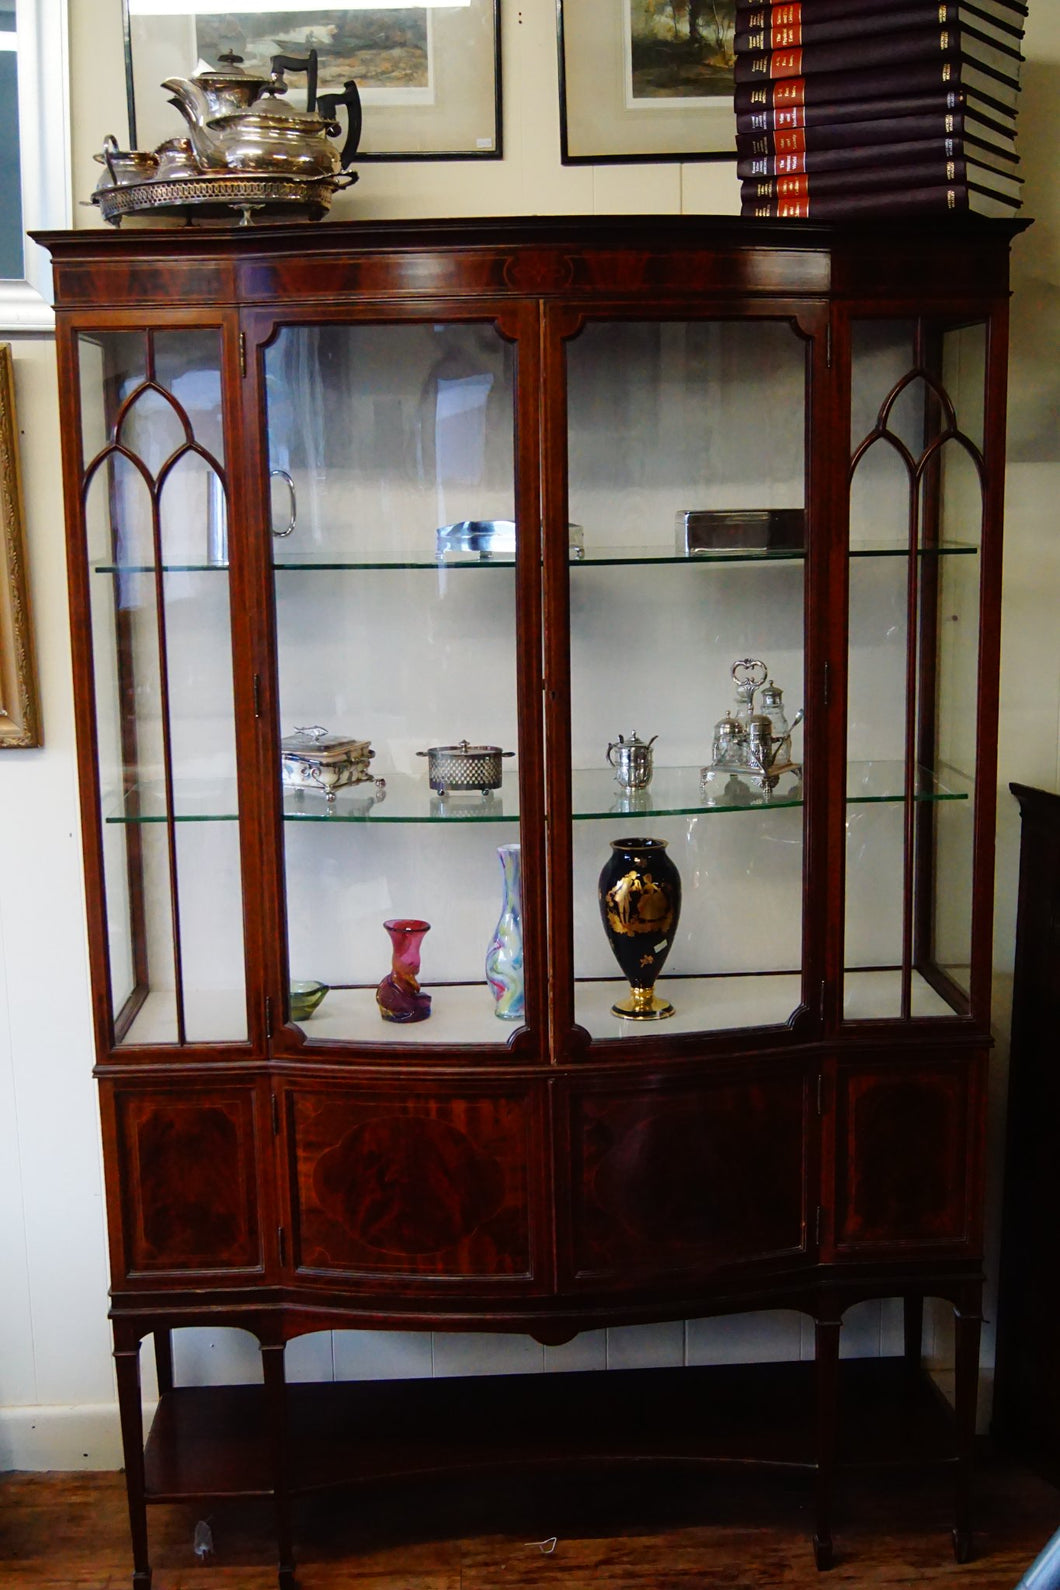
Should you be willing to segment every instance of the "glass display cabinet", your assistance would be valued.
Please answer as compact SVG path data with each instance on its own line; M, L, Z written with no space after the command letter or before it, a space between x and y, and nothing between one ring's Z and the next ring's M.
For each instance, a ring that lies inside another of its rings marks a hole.
M924 1299L953 1305L957 1410L929 1451L956 1474L955 1549L967 1556L980 1305L1009 241L1021 225L978 220L851 227L657 217L49 233L55 267L74 650L97 1056L107 1173L114 1327L137 1586L148 1585L147 1502L264 1493L274 1499L282 1586L294 1584L292 1504L302 1491L371 1474L388 1396L422 1408L422 1434L383 1467L493 1463L499 1442L540 1459L541 1418L564 1415L564 1450L588 1461L661 1454L793 1464L814 1478L816 1559L831 1562L831 1474L854 1450L838 1410L855 1408L860 1457L890 1458L899 1396L933 1421L918 1378ZM477 1448L471 1385L457 1409L438 1386L287 1385L283 1346L301 1333L353 1327L517 1331L557 1344L588 1328L784 1307L813 1319L815 1363L652 1372L659 1428L625 1427L621 1375L512 1378L491 1387L491 1440ZM174 1386L171 1330L204 1323L244 1326L261 1341L261 1386ZM904 1299L906 1358L838 1366L841 1319L855 1302ZM153 1335L162 1400L144 1450L138 1358ZM733 1429L678 1417L690 1396L703 1408L745 1410ZM776 1414L756 1445L746 1430L747 1397ZM719 1389L758 1373L758 1392Z

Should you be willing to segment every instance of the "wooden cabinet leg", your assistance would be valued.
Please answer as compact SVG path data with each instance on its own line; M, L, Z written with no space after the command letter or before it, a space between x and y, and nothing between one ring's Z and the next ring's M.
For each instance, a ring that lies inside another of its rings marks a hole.
M144 1445L140 1366L140 1342L138 1338L128 1344L119 1345L116 1337L114 1353L122 1439L127 1499L134 1567L132 1580L133 1590L150 1590L151 1580L148 1546L144 1460Z
M816 1470L815 1525L813 1543L815 1561L819 1570L831 1569L834 1559L831 1520L837 1434L838 1372L841 1322L839 1318L829 1319L817 1318L815 1328L816 1441Z
M160 1396L173 1390L174 1384L172 1341L172 1330L167 1329L157 1329L152 1333L155 1359L158 1391Z
M956 1433L955 1506L953 1536L954 1556L959 1563L967 1562L972 1554L971 1501L971 1479L977 1414L981 1313L977 1304L967 1308L955 1307L955 1411Z
M907 1376L910 1380L915 1380L920 1376L923 1332L924 1300L921 1294L907 1295L903 1298L904 1347L904 1359Z
M287 1397L284 1363L284 1343L261 1343L261 1350L270 1443L279 1590L296 1590L293 1543Z

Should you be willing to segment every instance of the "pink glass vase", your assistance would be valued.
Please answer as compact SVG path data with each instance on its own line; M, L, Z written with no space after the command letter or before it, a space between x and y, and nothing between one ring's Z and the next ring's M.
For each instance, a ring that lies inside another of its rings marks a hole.
M404 1024L425 1020L431 1015L431 996L421 991L418 980L422 939L430 928L429 922L418 919L391 919L384 923L392 944L392 971L378 984L376 998L382 1019Z

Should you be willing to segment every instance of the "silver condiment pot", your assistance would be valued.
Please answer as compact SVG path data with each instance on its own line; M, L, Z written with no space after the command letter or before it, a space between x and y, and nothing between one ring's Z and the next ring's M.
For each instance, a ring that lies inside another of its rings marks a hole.
M644 790L650 785L653 773L653 754L652 747L658 735L654 736L647 742L641 741L635 733L627 740L620 734L616 742L609 743L606 754L607 761L615 770L616 780L620 787L627 790Z
M769 774L772 770L782 746L787 743L787 735L774 735L772 720L763 713L755 713L749 719L747 725L747 759L750 767L763 774Z

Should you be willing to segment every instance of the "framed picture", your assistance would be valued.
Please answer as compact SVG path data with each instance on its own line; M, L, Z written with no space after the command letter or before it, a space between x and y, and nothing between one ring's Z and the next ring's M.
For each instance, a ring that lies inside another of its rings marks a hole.
M0 749L31 748L42 744L25 565L21 490L17 443L12 355L10 345L3 343L0 347Z
M318 94L341 92L347 79L356 81L364 109L363 131L355 162L426 159L494 159L502 157L499 0L420 0L417 5L375 0L337 7L297 0L278 5L225 3L221 0L124 0L131 147L149 150L184 127L161 84L170 77L191 77L229 52L241 58L243 71L268 77L273 56L303 57L313 48L318 56ZM289 104L305 110L305 79L294 72L287 74Z
M733 60L734 0L558 0L562 162L566 164L653 161L685 161L735 158L735 115L733 103Z

